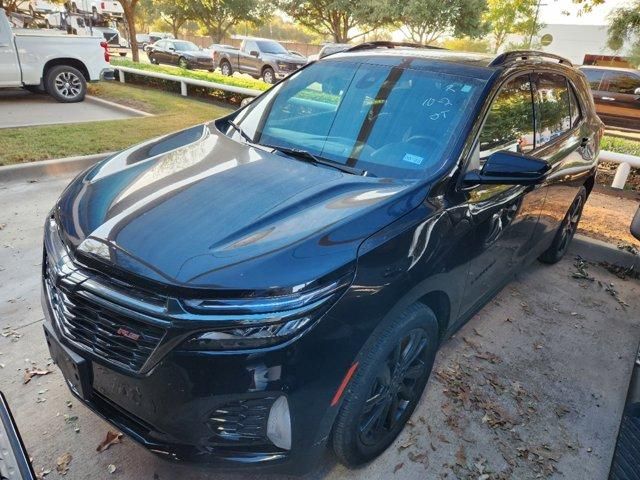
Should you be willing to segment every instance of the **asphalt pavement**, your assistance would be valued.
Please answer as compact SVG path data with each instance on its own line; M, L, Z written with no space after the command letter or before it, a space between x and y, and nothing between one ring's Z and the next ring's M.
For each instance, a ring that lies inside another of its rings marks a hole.
M598 265L575 262L575 247L557 266L535 264L520 273L503 291L441 348L431 380L416 412L394 445L372 464L352 472L337 464L330 453L308 479L428 479L432 478L491 479L531 479L535 478L604 479L607 475L640 333L640 284L635 280L623 280ZM100 454L95 450L111 427L72 398L57 367L51 365L43 333L39 296L42 226L47 213L70 177L8 183L0 186L0 387L7 396L37 470L53 470L46 478L58 478L55 461L68 451L72 457L66 479L140 479L169 480L278 478L251 473L227 474L167 463L127 438ZM23 382L25 367L52 368L52 373Z

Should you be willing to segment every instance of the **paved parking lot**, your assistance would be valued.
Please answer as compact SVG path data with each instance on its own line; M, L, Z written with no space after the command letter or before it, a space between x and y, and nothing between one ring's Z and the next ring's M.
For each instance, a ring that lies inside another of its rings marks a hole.
M536 264L524 271L440 350L432 378L417 410L396 443L374 463L353 472L342 468L330 455L308 479L423 479L427 478L494 479L564 478L569 479L606 479L629 378L640 335L640 284L634 280L623 280L597 265L576 263L571 252L565 260L552 267ZM73 457L66 478L95 480L106 478L172 480L265 478L251 473L230 475L166 463L126 438L101 454L95 449L110 427L73 399L55 366L52 373L23 383L24 368L31 366L47 367L49 358L42 332L39 293L42 223L55 199L69 178L28 183L20 182L0 186L0 354L0 386L11 404L36 468L53 469L48 478L57 478L56 459L68 451ZM109 464L117 467L113 475L108 473Z
M6 128L54 124L77 123L110 120L116 120L130 118L137 115L122 109L96 102L89 98L79 103L64 104L56 101L50 96L42 94L34 94L21 89L2 89L0 93L0 129Z

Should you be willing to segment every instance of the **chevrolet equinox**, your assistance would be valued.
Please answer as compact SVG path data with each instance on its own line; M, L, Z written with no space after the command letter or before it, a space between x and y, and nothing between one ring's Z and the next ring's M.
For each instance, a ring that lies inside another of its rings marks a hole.
M366 43L308 65L226 117L129 148L106 159L79 175L63 192L45 223L42 287L46 339L71 391L87 406L150 450L171 460L203 463L219 467L254 466L267 470L301 473L312 468L328 446L351 468L372 460L391 444L413 412L427 383L438 347L533 259L554 264L567 252L594 180L602 130L585 77L565 59L541 52L512 52L491 57L388 42Z

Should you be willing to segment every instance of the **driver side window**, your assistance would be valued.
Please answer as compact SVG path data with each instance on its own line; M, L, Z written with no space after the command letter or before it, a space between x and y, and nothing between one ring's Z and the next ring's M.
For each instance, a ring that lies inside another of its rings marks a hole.
M494 152L506 150L514 152L527 153L534 149L534 110L532 98L531 76L527 74L515 78L507 82L501 89L492 104L480 134L479 149L479 159L481 163Z

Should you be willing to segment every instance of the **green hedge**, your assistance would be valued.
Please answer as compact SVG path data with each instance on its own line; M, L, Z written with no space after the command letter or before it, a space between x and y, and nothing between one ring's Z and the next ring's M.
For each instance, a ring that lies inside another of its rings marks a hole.
M636 141L627 139L609 136L604 136L601 143L601 149L618 153L640 156L640 141Z
M162 73L218 83L228 85L259 90L262 91L267 90L270 86L262 81L249 78L228 77L218 73L212 72L189 70L173 67L140 63L136 63L132 61L112 58L110 63L115 67L122 66L147 71Z

